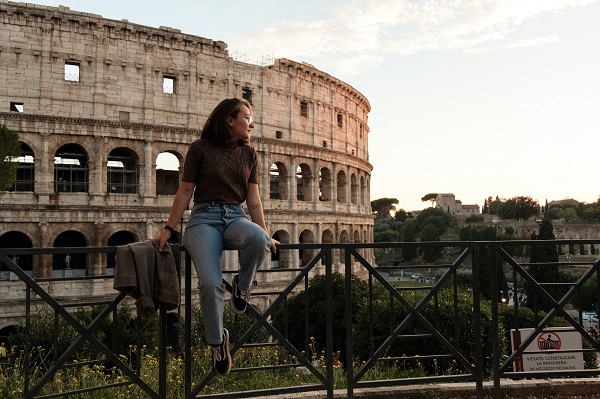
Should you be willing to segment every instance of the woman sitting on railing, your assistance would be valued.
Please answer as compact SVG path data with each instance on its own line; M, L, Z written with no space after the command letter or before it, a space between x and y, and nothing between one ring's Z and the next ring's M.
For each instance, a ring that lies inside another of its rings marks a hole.
M221 260L224 247L239 250L240 273L233 278L232 285L231 307L234 313L241 314L245 312L255 272L265 259L269 251L275 252L278 241L271 238L267 231L258 185L258 162L256 150L249 145L251 131L254 127L251 106L246 100L233 98L221 101L209 116L202 130L201 138L191 144L186 156L182 181L173 203L167 224L162 232L154 238L160 249L175 231L174 227L185 211L193 195L194 203L185 231L183 245L191 257L197 272L201 306L207 341L212 348L213 364L219 374L226 375L231 370L231 357L229 351L229 333L223 326L224 295L225 287L222 279ZM245 201L252 221L247 218L241 205Z

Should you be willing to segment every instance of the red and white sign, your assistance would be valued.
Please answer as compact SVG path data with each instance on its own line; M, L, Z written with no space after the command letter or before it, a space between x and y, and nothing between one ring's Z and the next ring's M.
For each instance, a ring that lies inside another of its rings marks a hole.
M544 371L567 370L584 370L584 365L583 352L574 352L572 351L582 349L582 341L581 334L575 329L568 327L557 327L544 330L528 345L523 354L515 359L514 366L514 371ZM513 351L525 340L529 337L534 330L533 328L524 328L526 329L511 330L511 340Z

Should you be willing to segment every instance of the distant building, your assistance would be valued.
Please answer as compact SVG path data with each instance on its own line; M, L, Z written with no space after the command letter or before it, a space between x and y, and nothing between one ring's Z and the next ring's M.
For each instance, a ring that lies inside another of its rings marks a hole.
M479 205L463 205L461 201L456 199L454 194L439 194L436 198L436 207L441 209L446 212L454 216L458 216L465 215L463 216L477 215L481 214Z

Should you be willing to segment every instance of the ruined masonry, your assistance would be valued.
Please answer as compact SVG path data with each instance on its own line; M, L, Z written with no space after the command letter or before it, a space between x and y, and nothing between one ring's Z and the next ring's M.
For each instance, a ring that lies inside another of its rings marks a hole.
M188 145L200 135L200 129L212 108L225 97L244 97L252 103L255 123L252 142L260 157L260 187L269 231L282 243L372 242L373 222L370 205L370 179L368 114L371 108L367 99L350 85L307 64L279 58L267 66L236 61L228 55L227 43L185 34L174 28L141 26L125 20L117 21L63 7L53 7L0 0L0 122L19 134L22 149L16 183L0 200L0 247L57 247L121 245L155 236L166 223L172 199L177 190ZM14 262L37 278L112 274L115 261L102 254L64 254L41 257L22 256ZM0 329L14 324L23 310L24 287L10 272L0 269ZM110 278L80 282L49 283L54 296L64 300L115 295ZM288 251L272 258L266 268L297 268L310 260L312 251ZM227 267L237 268L234 253L226 255ZM259 273L258 287L267 287L273 281L262 281ZM335 267L341 267L341 254L335 254Z

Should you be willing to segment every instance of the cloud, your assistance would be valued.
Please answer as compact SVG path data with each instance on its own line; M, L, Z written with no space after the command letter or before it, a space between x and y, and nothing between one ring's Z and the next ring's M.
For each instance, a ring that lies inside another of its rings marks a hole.
M321 68L323 63L337 74L352 75L375 68L390 55L410 55L425 51L455 50L473 53L544 45L557 42L561 39L555 34L542 35L530 32L525 27L547 14L561 12L566 9L598 3L600 0L444 0L434 1L396 0L358 0L354 1L341 1L330 7L330 14L317 20L296 19L282 21L261 31L248 33L233 39L229 43L242 48L259 48L263 52L300 61L307 61Z

